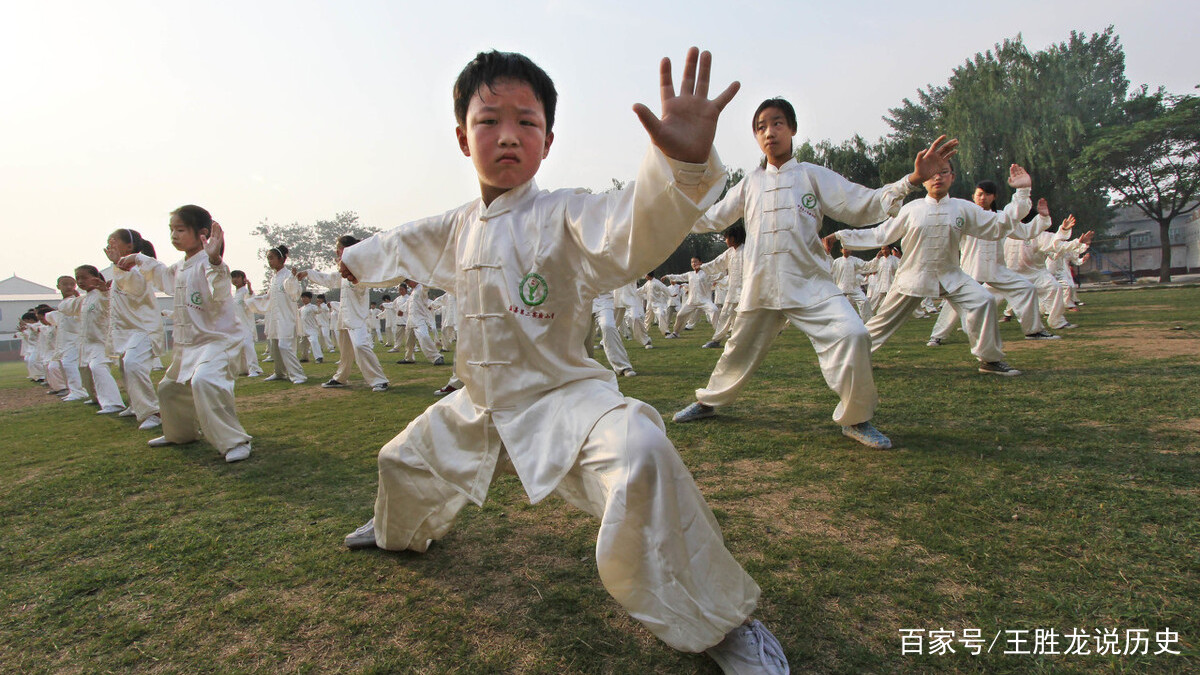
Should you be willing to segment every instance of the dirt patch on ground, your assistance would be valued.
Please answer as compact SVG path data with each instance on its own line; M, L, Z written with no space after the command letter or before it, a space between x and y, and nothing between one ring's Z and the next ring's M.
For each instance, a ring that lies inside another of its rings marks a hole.
M18 410L58 402L55 397L47 395L48 389L42 386L38 386L31 383L28 387L12 388L0 390L0 411Z
M1200 333L1187 330L1175 330L1169 326L1150 326L1139 328L1119 328L1111 327L1094 333L1098 338L1096 342L1098 346L1112 347L1132 355L1148 358L1168 358L1180 356L1200 357Z

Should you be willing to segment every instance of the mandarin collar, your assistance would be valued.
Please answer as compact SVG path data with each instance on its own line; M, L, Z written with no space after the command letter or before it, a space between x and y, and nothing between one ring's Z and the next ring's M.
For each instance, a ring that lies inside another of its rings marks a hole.
M782 173L790 170L796 166L798 166L798 162L794 156L782 165L783 166L777 168L769 162L766 164L765 171L768 173Z
M486 221L517 209L527 201L531 201L538 192L538 188L534 179L530 179L529 181L506 192L497 197L489 206L482 206L480 219Z
M924 197L924 201L928 204L933 205L943 205L950 199L950 195L948 193L940 200L935 199L928 194Z

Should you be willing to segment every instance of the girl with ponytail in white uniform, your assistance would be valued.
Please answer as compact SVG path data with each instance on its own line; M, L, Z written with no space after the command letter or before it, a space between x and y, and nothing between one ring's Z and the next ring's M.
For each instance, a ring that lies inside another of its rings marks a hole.
M154 365L164 351L165 339L161 315L156 302L153 288L138 269L123 270L116 263L123 257L139 253L151 258L156 258L155 247L135 230L122 228L115 231L108 237L105 255L113 264L113 278L109 293L110 311L110 347L118 362L130 403L123 415L135 416L142 431L161 427L158 396L150 375Z
M286 246L280 245L270 249L267 254L268 265L275 272L266 294L253 297L247 301L247 307L265 316L265 331L270 347L271 360L274 365L274 373L263 381L290 380L296 384L303 384L307 379L297 355L296 341L300 333L297 304L300 298L301 287L292 271L285 266L288 250Z

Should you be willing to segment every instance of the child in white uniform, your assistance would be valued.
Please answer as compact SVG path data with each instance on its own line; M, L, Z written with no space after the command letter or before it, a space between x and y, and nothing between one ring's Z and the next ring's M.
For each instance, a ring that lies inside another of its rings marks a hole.
M743 268L742 249L746 236L745 228L740 225L733 225L725 231L724 235L727 247L717 258L703 265L704 271L724 285L724 297L720 310L718 323L715 327L712 339L701 347L706 348L721 348L721 342L729 337L738 308L742 287Z
M68 392L62 400L66 402L81 401L92 403L84 386L80 369L80 349L81 341L79 320L74 317L64 315L60 312L50 311L46 316L46 321L55 326L54 335L54 346L51 360L56 363L66 381ZM79 295L77 283L73 276L59 276L56 285L63 299L68 299Z
M698 221L693 232L721 231L743 218L747 233L743 254L743 288L731 335L706 387L696 391L696 402L675 414L674 421L685 422L714 416L716 407L732 403L765 357L772 342L790 322L807 335L816 352L826 384L840 396L832 417L845 435L873 449L891 448L891 441L870 423L878 402L870 358L870 343L861 318L834 282L830 272L831 260L818 235L825 215L853 226L870 225L897 211L903 199L927 175L944 166L958 144L954 141L943 144L941 138L917 156L912 174L876 190L860 186L823 167L795 161L792 140L798 129L793 107L784 99L769 99L760 104L751 121L754 135L766 157L762 167L750 172Z
M311 269L298 273L297 278L331 288L340 288L339 312L331 318L337 329L340 358L337 370L330 380L322 384L322 388L339 388L347 386L351 370L356 363L363 376L374 392L388 391L389 383L381 368L379 360L373 349L374 343L368 328L371 324L378 325L378 321L368 304L369 287L353 284L339 275ZM358 243L358 239L350 235L343 235L337 240L336 257L340 261L344 248Z
M274 365L274 373L263 381L289 380L296 384L303 384L307 379L297 356L296 341L300 333L297 306L301 291L300 286L291 270L285 266L288 250L287 246L279 245L267 251L267 263L275 273L266 294L253 297L246 302L251 310L264 315L266 334L270 348L271 360Z
M458 375L467 386L438 400L381 451L375 518L347 538L347 545L421 551L448 531L457 512L468 502L482 503L497 468L516 471L533 503L555 492L602 520L596 550L599 575L609 593L652 632L676 649L708 652L731 673L739 661L754 662L755 672L786 673L786 660L776 642L759 622L744 624L756 605L759 589L724 547L716 522L650 406L620 395L613 373L585 357L583 341L591 329L589 300L599 292L625 284L667 256L724 186L724 174L710 147L717 116L736 88L708 101L708 54L698 65L694 48L689 54L680 97L674 97L667 60L662 66L663 121L641 106L635 108L658 148L650 152L636 181L620 191L596 195L574 190L541 191L532 179L551 145L555 92L546 73L520 54L482 53L461 74L455 88L458 140L478 172L482 198L440 215L413 222L367 239L343 252L343 275L370 284L409 276L455 292L460 304Z
M161 426L157 390L150 376L165 349L165 337L162 320L153 289L137 269L126 271L116 265L120 258L137 253L156 258L154 246L136 230L121 228L109 235L105 254L113 265L113 278L109 294L110 306L110 339L113 355L117 358L130 402L129 408L121 415L131 414L138 420L140 430L150 430Z
M158 387L161 409L163 435L148 442L153 447L194 442L202 435L229 462L242 461L251 455L251 439L237 419L234 396L234 377L241 352L242 332L235 314L230 271L222 259L224 244L222 229L201 206L188 205L171 212L171 244L186 255L184 260L169 266L140 253L119 259L118 266L127 271L137 267L154 286L174 296L173 322L175 343L173 359Z
M100 406L99 414L114 414L122 412L125 408L118 386L110 370L109 347L109 285L97 268L91 265L81 265L75 271L77 285L87 294L65 299L60 302L57 311L80 322L80 367L87 376L83 378L85 387L91 396Z
M300 339L300 349L299 358L302 363L308 360L311 353L317 363L323 363L323 357L321 341L320 308L313 301L313 293L305 290L301 294L299 311L302 335Z
M234 295L235 308L239 326L242 331L242 357L238 373L251 377L257 377L262 374L262 370L258 363L258 356L254 346L257 330L254 318L254 313L248 304L248 300L253 297L252 285L242 270L233 270L231 274L232 282L235 288Z
M688 284L686 295L675 320L671 335L665 337L677 337L684 326L691 326L698 312L703 312L710 324L716 327L718 323L717 315L718 311L712 300L712 280L709 274L702 269L703 263L699 257L693 257L690 263L693 271L684 274L666 275L662 278L666 281Z

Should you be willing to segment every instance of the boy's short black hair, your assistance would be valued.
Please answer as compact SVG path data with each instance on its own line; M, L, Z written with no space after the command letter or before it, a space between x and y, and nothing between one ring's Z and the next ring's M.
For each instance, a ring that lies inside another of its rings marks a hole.
M798 131L798 124L796 114L793 106L787 100L777 97L765 100L756 109L752 118L752 130L756 130L758 118L763 111L770 108L777 108L782 112L789 127L793 131Z
M318 294L314 297L323 301L326 301L326 297L325 294Z
M239 269L231 270L231 277L240 278L245 278L246 276L245 272Z
M725 230L724 235L730 238L735 242L736 246L740 246L745 243L747 234L744 225L739 223L731 226Z
M524 55L512 52L480 52L460 73L454 85L453 94L456 120L461 127L466 127L466 116L471 98L484 86L492 89L498 81L515 80L529 85L536 99L543 104L547 127L545 132L550 133L554 124L557 94L554 84L546 72Z
M305 291L301 293L301 297L304 298L312 299L313 297L313 293L309 291Z

